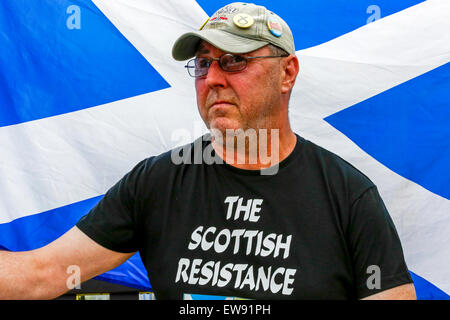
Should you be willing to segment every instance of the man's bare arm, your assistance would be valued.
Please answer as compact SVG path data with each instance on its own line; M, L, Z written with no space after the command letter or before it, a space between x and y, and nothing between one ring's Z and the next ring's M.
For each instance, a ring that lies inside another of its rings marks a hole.
M44 247L35 250L22 252L14 252L0 251L0 299L51 299L59 296L71 289L67 284L67 280L72 274L68 272L68 266L75 266L80 272L81 282L85 281L114 268L130 258L134 253L121 253L109 250L101 246L88 237L76 227L72 227L66 234Z
M410 284L406 284L396 287L392 288L367 297L362 299L363 300L416 300L416 294L414 286L412 283L408 283Z

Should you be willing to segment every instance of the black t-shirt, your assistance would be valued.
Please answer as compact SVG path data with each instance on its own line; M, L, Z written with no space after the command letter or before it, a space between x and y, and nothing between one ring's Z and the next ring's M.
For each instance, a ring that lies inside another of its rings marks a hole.
M109 190L101 201L77 223L77 227L102 246L118 252L139 252L148 273L151 285L158 299L188 299L196 295L208 295L257 299L351 299L362 298L412 281L405 262L400 242L392 221L374 184L358 170L336 155L298 136L294 151L279 164L278 172L273 175L261 174L260 170L244 170L225 164L194 161L196 155L212 149L207 134L181 150L184 161L178 164L171 151L142 161Z

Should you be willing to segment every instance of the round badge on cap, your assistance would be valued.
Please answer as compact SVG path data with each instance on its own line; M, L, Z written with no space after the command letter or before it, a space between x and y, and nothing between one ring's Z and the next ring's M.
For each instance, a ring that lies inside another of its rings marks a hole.
M236 26L240 28L247 28L251 27L254 23L254 21L253 17L247 14L238 14L234 16L233 21Z
M281 37L283 33L281 24L276 18L272 17L270 17L267 22L268 27L270 31L273 35L277 37Z

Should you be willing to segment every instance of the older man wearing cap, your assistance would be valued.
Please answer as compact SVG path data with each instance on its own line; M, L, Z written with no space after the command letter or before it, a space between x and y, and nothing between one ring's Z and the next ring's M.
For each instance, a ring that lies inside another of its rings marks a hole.
M139 250L157 299L192 299L193 295L266 299L415 299L415 293L394 225L373 183L362 173L342 159L292 132L288 117L289 98L299 70L292 34L288 26L280 17L261 6L243 3L233 3L220 9L204 23L200 30L182 35L173 46L173 57L178 60L188 60L186 68L195 81L199 112L211 133L182 148L143 160L108 191L104 198L66 234L41 249L19 253L0 252L0 298L48 298L59 296L66 291L67 266L79 265L83 281L116 267ZM256 133L256 146L247 140L239 147L235 142L249 131ZM174 163L174 153L183 159L200 158L204 160L196 163L185 161ZM270 161L261 156L261 148L270 156ZM258 151L256 158L250 159L252 148ZM214 156L214 161L206 161L205 155Z

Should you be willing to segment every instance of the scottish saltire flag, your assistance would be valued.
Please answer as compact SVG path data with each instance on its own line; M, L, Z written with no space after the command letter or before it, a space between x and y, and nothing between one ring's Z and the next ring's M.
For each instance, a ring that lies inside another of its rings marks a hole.
M230 1L216 0L2 0L0 7L0 248L15 251L28 250L44 246L68 230L99 201L107 190L139 161L194 139L206 131L197 112L193 82L183 68L184 64L171 59L172 44L181 33L199 28L209 15ZM419 299L449 299L450 287L450 66L450 1L446 0L361 0L271 1L253 1L278 13L292 27L301 70L290 104L291 124L295 132L336 153L367 174L377 185L396 225ZM152 290L138 253L121 266L96 278L146 290Z

